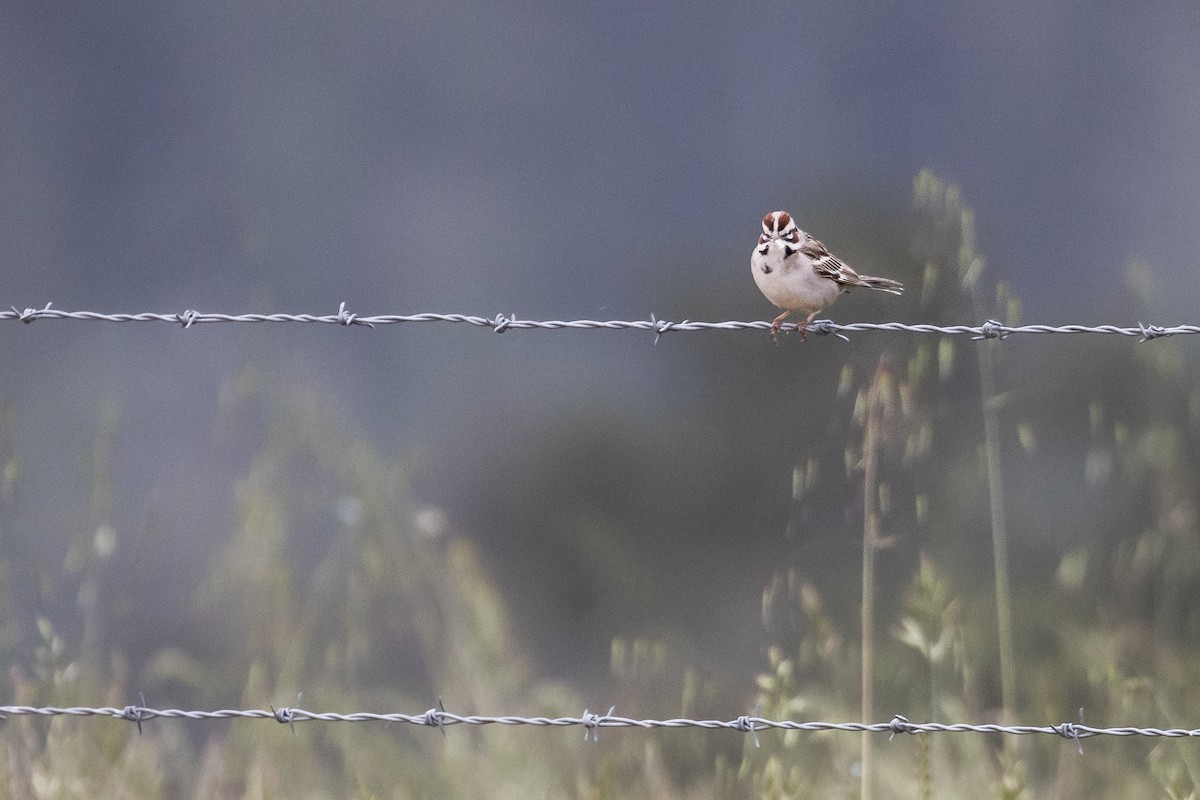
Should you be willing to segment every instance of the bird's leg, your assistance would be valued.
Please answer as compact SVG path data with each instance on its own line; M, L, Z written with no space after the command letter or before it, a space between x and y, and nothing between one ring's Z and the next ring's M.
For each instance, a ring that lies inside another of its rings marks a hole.
M807 327L813 320L819 311L814 311L802 322L797 324L796 330L800 335L802 341L807 341L806 332Z
M772 341L778 346L778 336L783 320L792 313L790 310L786 310L774 319L771 326L769 334Z

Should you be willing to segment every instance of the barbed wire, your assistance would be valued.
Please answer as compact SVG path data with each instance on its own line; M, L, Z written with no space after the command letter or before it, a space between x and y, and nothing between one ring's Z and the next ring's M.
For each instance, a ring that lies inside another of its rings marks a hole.
M667 332L769 330L772 323L765 321L732 321L710 322L685 320L678 322L658 319L652 314L649 320L530 320L503 314L487 317L458 314L423 313L411 315L389 315L361 316L347 310L345 302L340 305L337 313L328 315L251 313L245 314L204 313L193 310L173 313L106 313L55 309L48 303L43 307L0 311L0 319L30 323L40 320L70 320L126 323L135 322L162 322L180 325L186 329L196 325L214 323L316 323L371 327L394 324L439 322L464 324L503 333L510 330L530 329L553 330L633 330L655 332L655 341ZM839 324L824 319L815 320L806 327L807 334L836 336L848 340L845 334L871 331L950 335L969 335L973 339L1004 339L1013 334L1112 334L1139 338L1140 342L1174 335L1200 334L1199 325L1158 326L1139 323L1135 326L1101 325L1009 325L992 319L978 325L941 325L892 322ZM799 326L795 323L784 323L782 331L794 331Z
M638 719L615 715L615 706L603 715L584 710L580 717L545 717L462 715L449 712L439 703L439 707L417 714L361 712L348 713L316 712L297 707L258 709L225 709L212 711L150 708L143 705L131 705L123 707L58 707L0 706L0 718L11 716L38 716L105 717L134 722L141 733L143 723L159 718L194 720L263 719L289 725L294 733L296 722L373 722L400 723L437 728L444 734L447 727L460 724L474 726L495 725L508 726L563 727L582 726L586 738L597 739L600 728L675 729L679 728L724 729L752 734L758 745L757 732L773 730L863 732L898 734L963 733L1017 735L1052 735L1076 741L1097 736L1183 738L1200 738L1200 729L1125 727L1094 727L1079 723L1064 722L1054 725L1006 725L991 723L914 723L898 714L889 721L876 723L774 720L759 716L743 715L731 720L675 718L671 719Z

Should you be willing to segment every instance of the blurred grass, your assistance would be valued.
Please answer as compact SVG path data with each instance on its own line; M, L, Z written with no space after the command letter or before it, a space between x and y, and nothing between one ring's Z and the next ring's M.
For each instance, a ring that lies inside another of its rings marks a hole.
M0 644L11 704L124 706L143 692L152 707L216 708L300 705L315 710L413 712L444 698L454 712L573 715L611 705L627 715L707 717L749 712L780 719L844 721L858 718L862 648L845 588L860 560L816 557L817 546L862 524L863 415L875 352L850 350L813 435L795 456L792 509L763 592L763 674L720 676L688 660L687 630L648 635L636 625L612 642L608 668L616 693L603 696L538 675L541 656L522 641L509 587L499 584L487 559L444 510L421 505L410 492L421 461L383 457L327 397L276 385L254 366L233 375L222 392L219 435L254 441L254 457L238 470L236 524L189 599L189 638L162 632L160 649L140 659L103 634L97 600L113 548L113 451L120 404L104 399L91 454L91 526L70 542L57 582L75 588L77 618L21 617L12 593L7 509L18 495L24 469L9 432L19 421L0 408ZM993 562L987 552L988 456L1004 457L1013 562L1013 719L1035 725L1076 720L1082 707L1089 725L1200 725L1200 534L1200 389L1177 340L1124 348L1107 342L980 342L965 347L1003 347L1006 359L996 366L996 435L985 444L975 368L952 340L889 338L894 377L882 402L876 498L880 517L874 705L882 719L899 712L914 721L997 721L1002 710ZM583 742L577 730L453 727L446 734L404 726L311 723L290 729L259 722L151 721L141 736L128 722L20 717L0 722L0 785L12 797L377 797L784 798L857 796L860 776L858 737L840 733L603 730L600 742ZM1082 759L1071 741L948 734L876 741L872 769L877 793L890 797L1195 797L1200 777L1194 742L1132 739L1086 739ZM630 585L623 598L631 617L654 598L655 572L623 549L613 495L629 495L645 535L657 534L654 480L666 480L672 460L657 453L630 465L638 441L615 432L588 450L572 429L559 436L571 446L546 456L543 495L524 494L517 518L534 525L543 516L580 551L593 586ZM908 294L924 322L955 322L985 279L973 242L974 217L956 188L924 173L918 183L917 281ZM1137 264L1116 307L1136 313L1154 300L1152 272ZM133 580L115 593L116 619L151 602L148 587ZM716 441L733 441L748 422L741 409L723 412ZM996 291L997 315L1014 322L1017 301L1003 286ZM594 469L620 492L597 493ZM727 481L744 488L759 479L749 471ZM710 513L714 498L698 498L696 514ZM678 541L654 545L670 556Z

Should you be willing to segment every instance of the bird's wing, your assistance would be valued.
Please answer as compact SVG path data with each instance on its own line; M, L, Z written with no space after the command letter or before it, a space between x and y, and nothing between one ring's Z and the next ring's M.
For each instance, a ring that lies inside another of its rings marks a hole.
M828 251L825 245L810 235L806 235L806 239L800 246L800 251L812 261L814 271L821 276L835 281L840 284L861 285L861 280L858 274L850 267Z

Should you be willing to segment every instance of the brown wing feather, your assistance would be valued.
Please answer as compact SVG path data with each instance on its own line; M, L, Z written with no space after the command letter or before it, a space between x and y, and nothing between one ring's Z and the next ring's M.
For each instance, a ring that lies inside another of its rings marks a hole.
M807 234L805 242L800 245L801 252L813 261L813 267L817 274L845 285L857 286L864 285L856 271L828 251L824 244Z

